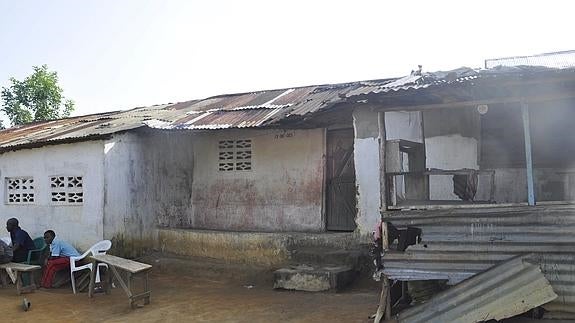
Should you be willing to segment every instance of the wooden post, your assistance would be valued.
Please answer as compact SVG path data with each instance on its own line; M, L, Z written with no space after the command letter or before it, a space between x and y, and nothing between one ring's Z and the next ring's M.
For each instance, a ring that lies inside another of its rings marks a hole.
M379 110L378 114L379 146L379 171L380 193L380 218L383 219L383 214L387 209L387 191L388 191L385 165L386 147L386 137L385 116L385 112ZM382 281L382 289L380 297L380 301L374 321L375 323L379 323L382 318L389 319L391 318L391 309L390 288L389 279L383 274ZM382 221L380 230L381 230L382 247L384 254L388 249L388 235L387 224Z
M382 288L379 305L375 316L374 323L379 323L383 317L387 320L391 318L391 304L390 285L389 280L387 276L383 275L382 280ZM384 255L389 248L388 243L388 235L387 224L384 222L382 222L381 227L382 234L381 236Z
M533 171L531 142L530 129L529 109L527 102L521 101L521 109L523 122L524 136L525 149L526 167L527 178L528 198L528 204L533 207L536 203L535 199Z
M92 269L90 272L90 279L88 293L89 298L92 298L94 295L95 283L96 275L96 271L98 267L98 263L96 260L92 260Z
M22 278L22 274L21 271L16 271L16 287L17 293L18 295L22 294L23 284Z
M378 112L379 148L379 171L380 193L380 215L381 217L381 212L385 212L387 208L387 182L385 170L386 144L385 114L385 112ZM381 230L384 230L383 225Z

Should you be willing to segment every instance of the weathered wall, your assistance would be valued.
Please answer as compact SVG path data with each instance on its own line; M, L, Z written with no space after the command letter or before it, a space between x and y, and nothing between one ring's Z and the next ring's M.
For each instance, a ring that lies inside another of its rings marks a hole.
M155 239L156 225L188 226L191 222L192 207L191 200L192 174L194 165L192 140L188 132L168 132L141 130L116 136L105 143L106 187L105 220L105 237L113 239L116 250L126 255L136 255L153 245Z
M575 174L575 170L547 168L538 168L533 170L536 201L552 201L573 200L575 196L575 185L573 174ZM527 193L526 170L523 168L499 168L495 170L495 201L498 203L520 203L527 202ZM477 199L486 199L489 197L487 190L478 190L477 195ZM484 188L488 187L485 184Z
M381 202L380 191L380 146L378 117L378 113L367 109L357 109L353 114L355 136L354 141L354 160L356 172L356 182L358 195L357 200L357 207L358 213L356 218L357 230L360 236L367 237L374 229L380 217Z
M401 139L416 142L423 142L422 112L418 111L393 111L385 113L385 120L386 140Z
M19 150L14 152L8 152L0 155L0 173L3 183L0 188L3 201L0 205L0 220L2 224L12 217L18 218L22 227L34 238L42 235L45 230L50 229L54 230L57 236L70 242L82 250L86 249L96 242L102 239L103 233L102 215L103 211L103 143L98 140L78 143L47 146L40 148ZM66 175L83 176L83 190L84 200L82 205L52 205L50 190L50 177L54 175ZM6 177L30 177L34 177L35 191L35 203L28 205L6 205ZM5 230L3 236L8 234Z
M424 125L426 149L426 162L427 168L435 168L447 170L462 169L462 168L479 169L478 160L478 148L480 133L480 114L472 108L467 109L443 109L428 111L424 112ZM429 182L430 188L430 199L433 200L460 200L453 192L453 183L452 176L430 176Z
M307 130L226 130L193 134L195 163L192 193L193 216L182 223L184 227L224 230L283 231L323 231L325 227L324 208L325 134L323 129ZM230 140L252 139L252 171L218 172L218 141Z

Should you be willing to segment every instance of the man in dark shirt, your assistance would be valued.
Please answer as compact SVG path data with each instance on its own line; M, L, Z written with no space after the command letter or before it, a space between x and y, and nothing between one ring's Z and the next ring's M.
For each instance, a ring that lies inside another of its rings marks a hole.
M28 251L36 248L33 241L30 237L28 233L20 228L18 220L16 218L12 218L7 221L6 228L10 235L12 242L13 255L12 262L25 262L27 259Z

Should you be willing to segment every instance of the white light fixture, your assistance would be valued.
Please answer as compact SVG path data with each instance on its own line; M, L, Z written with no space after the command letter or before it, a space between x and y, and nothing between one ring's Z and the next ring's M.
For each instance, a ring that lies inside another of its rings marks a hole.
M477 110L479 114L484 115L488 112L489 108L488 105L487 105L482 104L477 106Z

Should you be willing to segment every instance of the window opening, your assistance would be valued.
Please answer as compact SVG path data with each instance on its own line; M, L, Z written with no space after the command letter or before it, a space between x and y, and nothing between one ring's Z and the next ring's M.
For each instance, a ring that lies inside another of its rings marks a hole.
M83 203L83 176L51 176L50 180L51 200L52 204L69 205L77 205Z
M5 182L6 184L6 200L5 198L6 204L31 204L35 202L34 178L30 177L21 177L17 178L6 178Z
M218 145L219 151L218 157L219 161L218 169L223 172L234 171L248 171L252 170L252 143L251 139L243 139L241 140L220 140Z

